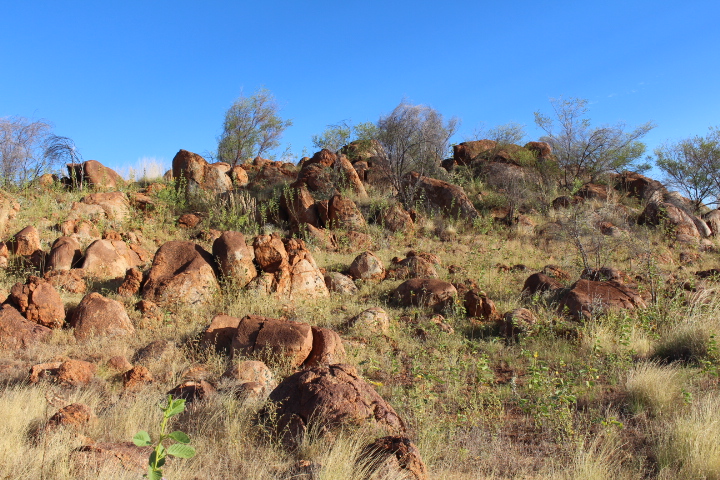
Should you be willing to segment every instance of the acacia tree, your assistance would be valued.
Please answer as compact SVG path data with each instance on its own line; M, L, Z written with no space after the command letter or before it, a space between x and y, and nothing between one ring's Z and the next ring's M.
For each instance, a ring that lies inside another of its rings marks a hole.
M402 202L410 205L414 198L414 189L404 184L407 174L412 171L425 175L435 173L439 168L440 161L448 154L449 139L458 129L459 120L454 117L445 122L443 115L433 108L423 105L415 105L402 101L391 113L378 119L376 134L383 151L383 166L386 176L394 190L398 193Z
M665 173L665 180L668 185L676 188L692 201L697 212L703 201L718 204L720 195L720 128L711 128L709 134L705 137L697 136L679 141L675 143L667 143L655 150L656 164Z
M292 125L292 120L284 120L278 115L279 106L274 96L269 90L262 88L249 97L241 95L226 112L223 127L223 131L218 140L218 159L234 166L243 162L247 159L262 155L280 145L279 141L285 129Z
M612 171L619 172L632 166L640 170L643 166L634 164L645 153L645 145L639 140L655 126L652 122L645 123L628 132L624 123L594 127L586 116L588 109L588 100L576 98L558 98L549 100L554 112L554 118L535 112L535 123L547 133L541 140L550 144L560 166L564 172L563 187L571 190L578 181L594 182L602 175Z
M21 116L0 118L0 182L6 187L14 185L23 186L43 174L51 171L65 160L75 161L79 156L72 141L66 137L60 137L52 134L52 125L46 121L42 120L31 121Z

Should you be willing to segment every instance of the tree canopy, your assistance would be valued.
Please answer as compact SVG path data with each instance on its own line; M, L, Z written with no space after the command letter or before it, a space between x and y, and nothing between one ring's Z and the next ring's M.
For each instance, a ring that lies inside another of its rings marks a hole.
M613 125L592 126L591 121L587 116L588 110L588 100L576 98L557 98L550 101L553 111L553 116L547 116L539 112L535 112L535 123L547 134L539 140L549 143L564 173L563 186L570 189L578 182L595 181L603 174L614 171L618 172L633 167L640 169L636 162L643 156L646 147L640 140L655 126L651 121L627 131L624 122Z
M283 120L279 115L279 106L274 96L269 90L262 88L249 97L241 95L226 112L223 127L223 131L218 140L218 159L234 166L244 162L248 159L263 155L279 146L283 131L292 125L292 120Z

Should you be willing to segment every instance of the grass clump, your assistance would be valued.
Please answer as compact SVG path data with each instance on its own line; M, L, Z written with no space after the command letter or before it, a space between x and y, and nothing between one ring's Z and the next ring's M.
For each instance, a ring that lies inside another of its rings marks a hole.
M657 436L657 455L660 472L659 478L678 478L716 480L720 479L720 418L717 413L720 409L720 394L713 392L692 404L688 410L659 426Z
M682 403L683 385L683 369L676 365L662 365L655 362L643 362L631 369L627 374L624 386L626 395L626 400L629 410L635 414L646 412L652 416L657 416L670 411Z

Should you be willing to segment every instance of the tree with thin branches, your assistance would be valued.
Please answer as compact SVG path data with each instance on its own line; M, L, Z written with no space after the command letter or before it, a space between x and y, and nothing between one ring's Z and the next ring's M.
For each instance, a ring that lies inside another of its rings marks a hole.
M218 140L218 158L222 161L226 162L233 166L244 163L248 159L260 156L278 147L283 133L292 124L292 120L284 120L278 115L280 108L273 94L265 88L261 88L252 95L248 97L241 95L226 112L223 127L223 131Z

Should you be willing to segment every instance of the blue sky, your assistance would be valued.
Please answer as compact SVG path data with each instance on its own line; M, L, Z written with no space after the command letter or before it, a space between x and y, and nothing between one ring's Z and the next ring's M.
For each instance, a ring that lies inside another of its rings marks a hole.
M53 122L56 133L73 138L85 159L96 159L120 171L136 164L142 157L156 158L167 166L180 148L200 153L215 149L224 113L241 91L250 94L263 85L273 92L283 108L281 115L295 121L282 140L298 157L305 147L311 152L311 136L340 121L372 121L389 112L403 99L432 106L447 116L457 116L463 121L455 141L462 141L480 125L490 127L515 121L526 126L529 141L541 135L533 123L533 111L550 112L550 97L580 97L590 100L590 116L595 124L626 122L630 127L652 120L658 127L645 138L650 150L661 143L707 132L708 127L720 125L720 1L614 1L596 2L566 1L326 1L204 2L192 1L58 2L57 1L3 1L0 19L0 116L19 115Z

